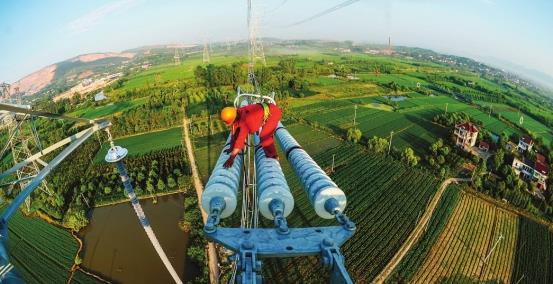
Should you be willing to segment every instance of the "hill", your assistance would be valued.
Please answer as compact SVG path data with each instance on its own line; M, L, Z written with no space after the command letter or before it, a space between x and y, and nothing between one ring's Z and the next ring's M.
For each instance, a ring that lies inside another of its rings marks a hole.
M44 91L48 87L55 85L63 85L62 82L64 82L68 85L77 83L84 79L90 78L102 72L108 72L120 67L123 61L131 59L135 56L135 53L126 52L120 53L109 52L107 53L97 53L85 54L57 63L50 65L30 74L19 80L13 83L12 88L19 88L19 91L31 96Z

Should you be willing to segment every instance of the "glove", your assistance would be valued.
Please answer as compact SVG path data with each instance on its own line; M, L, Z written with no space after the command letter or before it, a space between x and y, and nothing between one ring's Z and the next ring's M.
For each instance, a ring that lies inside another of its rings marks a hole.
M226 169L230 168L230 166L231 168L234 162L235 156L230 156L226 162L224 163L223 167Z

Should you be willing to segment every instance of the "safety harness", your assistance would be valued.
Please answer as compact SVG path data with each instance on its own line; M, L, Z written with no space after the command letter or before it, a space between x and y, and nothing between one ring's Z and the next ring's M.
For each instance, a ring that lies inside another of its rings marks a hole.
M262 126L265 125L265 124L268 119L270 115L270 109L268 104L263 102L261 103L259 103L263 109L263 121Z

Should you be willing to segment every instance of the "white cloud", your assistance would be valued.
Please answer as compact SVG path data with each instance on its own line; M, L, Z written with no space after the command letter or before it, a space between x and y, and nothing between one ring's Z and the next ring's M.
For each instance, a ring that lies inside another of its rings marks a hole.
M109 3L102 6L84 15L83 15L69 23L68 22L67 28L71 33L75 34L82 33L88 31L96 25L107 16L120 10L128 8L136 3L136 0L120 0L120 1Z

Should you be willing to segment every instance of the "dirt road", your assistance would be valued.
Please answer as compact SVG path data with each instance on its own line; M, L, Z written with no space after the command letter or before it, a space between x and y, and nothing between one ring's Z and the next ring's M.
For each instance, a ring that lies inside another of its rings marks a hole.
M201 202L201 198L203 191L203 185L201 180L199 174L194 154L189 132L189 121L186 115L183 119L183 134L184 142L191 168L193 184L197 194L199 210L201 211L202 218L205 225L208 216L202 209ZM208 242L208 256L207 254L210 279L210 283L217 284L219 281L218 276L219 278L218 258L215 246L212 242Z
M442 195L446 189L451 183L466 182L471 180L468 178L449 178L443 182L439 189L435 194L415 228L409 236L405 242L394 256L386 266L373 281L372 283L383 283L390 275L403 258L411 248L418 240L425 231L426 226L427 226Z

